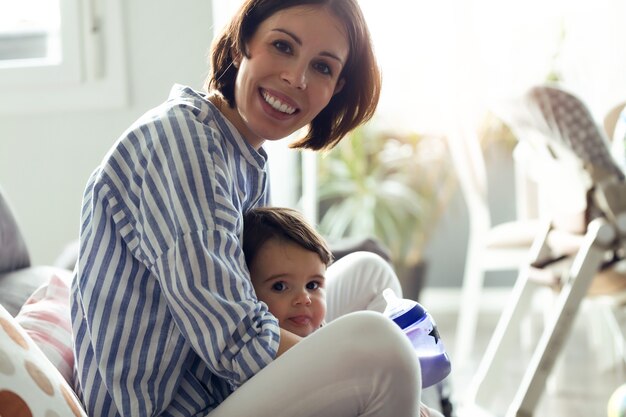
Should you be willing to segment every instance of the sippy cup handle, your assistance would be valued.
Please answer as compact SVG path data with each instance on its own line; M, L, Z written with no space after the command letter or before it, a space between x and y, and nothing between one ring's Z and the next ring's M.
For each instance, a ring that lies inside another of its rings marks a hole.
M400 327L411 342L419 359L422 373L422 389L431 386L446 378L451 370L450 360L444 347L433 318L420 304L412 300L399 298L390 288L383 290L383 296L387 302L387 306L383 314L390 318Z

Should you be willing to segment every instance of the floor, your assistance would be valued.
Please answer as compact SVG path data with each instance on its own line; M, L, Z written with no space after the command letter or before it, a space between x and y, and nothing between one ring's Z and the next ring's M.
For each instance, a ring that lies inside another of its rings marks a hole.
M590 337L589 330L593 325L579 314L565 347L532 417L607 417L607 405L609 397L618 386L626 382L626 370L622 363L613 366L607 365L603 366L602 358L592 346L591 339L602 340L598 335ZM471 361L463 366L454 362L454 341L456 313L449 311L439 311L430 309L438 325L441 336L452 360L453 370L449 378L457 417L477 417L475 412L469 413L459 406L461 401L484 352L499 317L499 312L481 313L477 340ZM498 384L498 392L494 392L494 399L500 399L492 404L489 410L494 417L504 417L506 408L525 367L531 350L523 344L521 340L511 352L511 360L507 364L503 379ZM622 329L626 329L626 314L618 313L617 318Z

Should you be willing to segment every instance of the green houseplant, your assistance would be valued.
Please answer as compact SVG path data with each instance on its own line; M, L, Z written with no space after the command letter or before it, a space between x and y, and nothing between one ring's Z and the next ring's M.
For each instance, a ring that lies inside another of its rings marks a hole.
M445 137L422 135L412 132L388 131L371 122L354 131L334 149L321 157L319 161L318 190L320 221L320 230L331 240L350 237L377 237L390 251L392 261L399 275L406 293L418 294L424 279L414 276L423 264L423 251L457 184L447 150Z

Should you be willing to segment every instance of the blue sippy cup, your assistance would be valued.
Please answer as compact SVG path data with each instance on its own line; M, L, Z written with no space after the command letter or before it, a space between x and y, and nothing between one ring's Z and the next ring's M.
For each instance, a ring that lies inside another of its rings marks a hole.
M443 380L451 372L451 363L439 335L435 321L429 313L417 302L409 299L399 299L392 289L388 288L383 291L383 295L388 305L383 314L391 319L400 327L410 340L416 352L420 363L422 375L422 389L431 386Z

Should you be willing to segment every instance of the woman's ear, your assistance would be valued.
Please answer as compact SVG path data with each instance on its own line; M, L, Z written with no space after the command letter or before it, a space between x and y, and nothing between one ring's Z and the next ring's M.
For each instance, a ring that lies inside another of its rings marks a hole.
M334 91L333 94L334 95L340 92L343 88L345 84L345 78L340 78L337 83Z
M239 68L241 61L241 53L238 51L231 51L231 57L233 65L235 68Z

